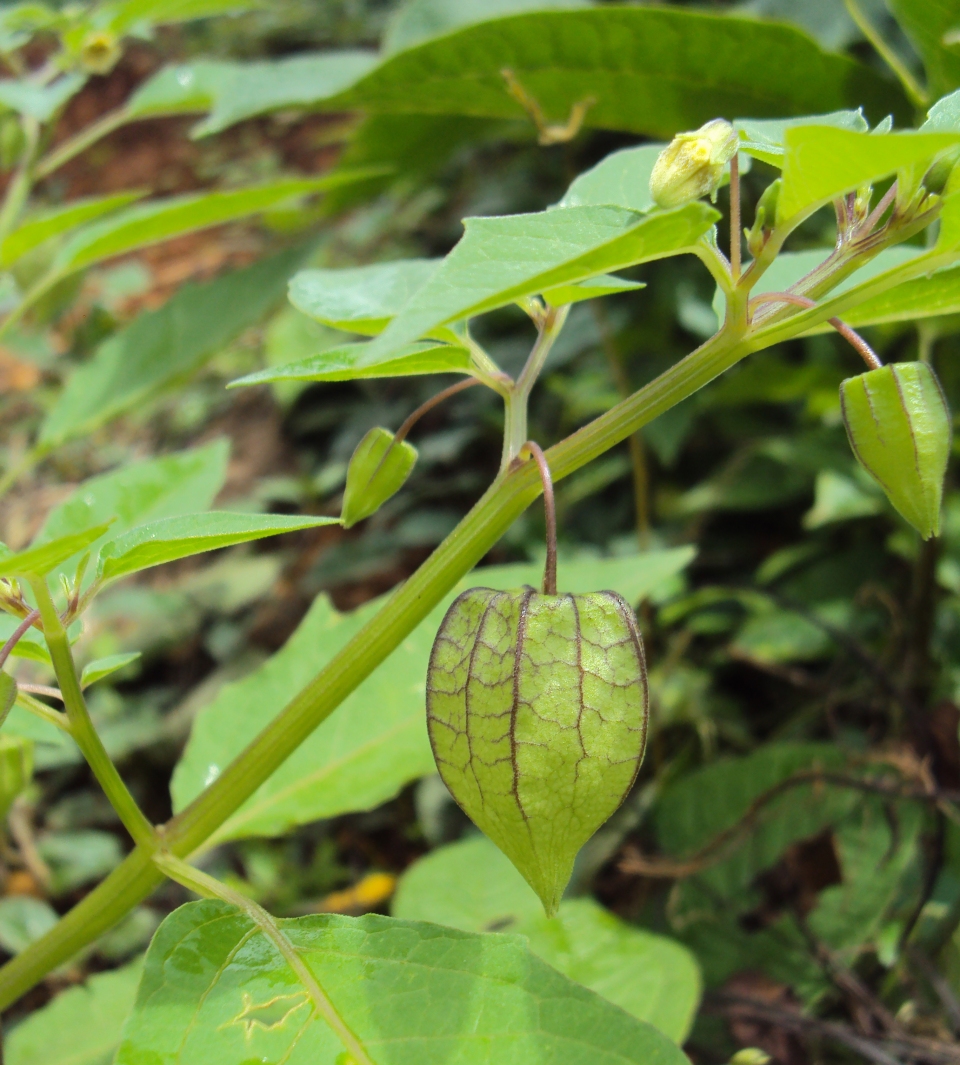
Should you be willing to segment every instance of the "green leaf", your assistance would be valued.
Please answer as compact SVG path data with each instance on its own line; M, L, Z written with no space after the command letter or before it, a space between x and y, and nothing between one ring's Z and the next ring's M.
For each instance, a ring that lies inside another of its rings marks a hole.
M954 0L941 0L937 2L918 5L908 0L889 0L889 8L922 58L926 69L928 86L932 95L938 96L960 86L960 56L955 46L949 47L945 39L948 33L960 27L960 5Z
M53 570L61 563L82 551L99 538L109 529L111 523L107 522L69 535L63 536L0 559L0 577L36 575L43 576Z
M68 73L49 84L43 85L32 82L9 79L0 79L0 104L12 110L17 111L41 122L47 122L84 84L87 77L78 73Z
M960 132L960 89L942 98L929 109L927 119L920 128L922 132Z
M554 1065L683 1065L687 1058L660 1033L564 977L534 956L520 937L486 937L431 925L370 915L360 918L318 915L279 922L282 929L343 1022L377 1065L487 1065L491 1062L523 1063L548 1060ZM139 1065L171 1059L182 1065L208 1065L212 1062L285 1061L292 1065L333 1065L347 1061L343 1045L325 1021L319 1019L299 978L248 918L223 902L199 902L183 906L163 922L149 950L134 1012L125 1029L115 1065Z
M290 273L302 263L308 249L299 246L202 285L187 284L160 309L143 314L100 345L91 361L73 374L42 425L38 444L49 449L71 438L85 434L144 401L156 391L192 371L246 329L255 324L282 298Z
M622 149L607 156L592 168L579 175L570 186L557 206L563 207L612 205L643 213L652 209L654 205L649 186L651 173L664 144L648 144L634 148Z
M73 201L65 205L37 212L30 216L7 237L0 246L0 266L7 267L44 242L90 220L117 210L142 196L142 192L126 192L117 194Z
M344 528L349 528L374 513L403 486L417 460L417 450L405 440L396 445L394 434L381 427L373 427L362 439L353 453L348 466L342 506L341 520Z
M151 521L107 542L100 550L99 578L105 583L138 571L178 559L242 543L309 528L338 523L337 518L323 517L251 514L213 511L206 513L180 516Z
M797 126L786 130L782 185L778 202L778 219L786 219L831 201L836 196L885 177L903 168L930 160L939 152L960 142L960 133L922 133L910 131L877 135L823 126Z
M266 0L124 0L106 5L97 13L109 20L109 27L120 34L130 30L227 14L236 14L266 6Z
M225 481L230 442L220 438L206 446L153 459L130 463L108 473L91 478L79 485L73 494L51 511L35 540L37 545L85 529L99 521L113 520L107 535L112 538L146 522L193 512L210 506ZM78 556L57 566L57 570L66 571L80 560ZM96 552L105 537L85 548Z
M5 1035L4 1053L7 1065L109 1065L120 1042L123 1024L133 1009L144 960L138 959L122 968L90 976L84 985L63 990L49 1003L31 1014Z
M102 260L114 257L135 249L201 229L257 214L289 199L313 194L356 179L360 174L339 173L306 179L286 179L264 185L231 191L194 194L137 204L101 221L89 225L69 239L59 251L52 266L52 276L58 278Z
M13 656L41 662L47 665L52 666L48 650L41 634L37 629L31 628L20 639L12 652ZM6 613L0 613L0 646L10 638L22 619Z
M20 737L6 731L0 734L0 823L5 822L8 814L15 800L32 783L34 766L33 759L33 742L29 739ZM2 673L0 677L1 682L0 707L2 718L6 718L10 712L16 699L16 685L10 674Z
M115 868L122 861L122 853L117 836L108 831L74 829L66 832L48 832L42 835L38 842L39 853L51 868L51 890L54 895L64 894L88 883L100 880Z
M238 64L232 77L215 96L213 108L207 119L199 124L193 132L197 136L219 132L245 119L280 109L310 107L316 100L328 97L347 89L374 66L377 58L374 52L357 50L293 56L279 60Z
M601 297L607 295L639 290L647 286L643 283L631 281L611 275L601 275L580 282L562 285L546 290L541 294L548 305L556 307Z
M353 344L329 349L309 358L259 371L233 381L228 387L233 387L289 380L314 381L340 381L367 378L379 378L452 372L470 374L473 370L469 352L464 348L432 342L407 345L373 363L367 361L368 343Z
M120 670L142 657L140 652L132 652L107 656L88 663L83 669L80 680L81 688L86 688Z
M406 0L392 16L388 22L382 42L383 53L389 54L407 49L428 39L468 25L526 11L565 10L591 7L589 0Z
M507 588L540 581L540 568L529 564L482 568L469 575L341 705L217 833L215 840L281 834L294 826L352 811L370 809L392 798L405 784L434 770L424 714L425 680L433 638L449 603L459 592L481 581L485 586ZM176 812L191 802L383 605L379 600L345 616L336 614L322 595L282 650L252 674L228 686L196 718L190 739L170 785ZM695 552L685 547L613 559L560 560L560 580L565 588L578 592L612 587L631 603L663 586L690 563Z
M341 51L298 55L276 60L244 63L203 59L191 63L163 68L139 87L129 100L127 107L132 117L140 118L162 114L211 112L192 132L196 137L221 131L236 123L258 115L281 109L306 107L349 86L376 64L376 53L359 50Z
M634 264L688 251L720 215L706 204L699 202L645 216L615 207L568 207L534 214L465 219L465 235L381 335L370 344L366 361L371 362L447 325L567 283L577 282Z
M28 896L8 896L0 899L0 946L10 954L18 954L50 930L58 922L58 915L48 902Z
M960 267L950 266L892 287L879 295L864 301L850 308L844 315L844 320L854 326L861 326L900 322L910 322L918 319L960 313ZM859 275L855 275L853 280L860 280Z
M648 1022L679 1044L688 1036L700 996L700 977L695 959L678 943L622 922L589 898L562 901L556 919L545 919L538 898L504 855L482 835L438 849L410 866L401 878L391 907L395 918L429 921L472 932L505 932L526 936L532 950L561 973L597 992L639 1019Z
M837 521L844 521L859 517L875 515L883 511L883 502L878 493L871 493L856 481L833 470L828 469L818 472L815 484L814 506L804 515L803 524L806 529L818 528Z
M378 335L435 272L442 260L409 259L344 269L312 269L300 271L290 281L289 298L292 305L315 320L334 328L362 335Z
M525 118L519 104L506 92L501 69L510 68L552 121L565 121L572 105L591 96L595 101L586 114L585 125L667 138L723 114L771 117L812 114L863 105L881 115L892 110L905 119L911 114L900 91L863 66L820 48L805 34L789 25L668 8L605 5L594 9L527 13L466 27L389 57L349 89L322 102L327 109L357 108L369 112L449 114L494 118Z
M869 128L861 110L844 110L830 114L806 116L790 119L736 119L734 125L741 135L741 151L772 166L782 167L785 153L786 131L795 127L812 125L820 127L832 127L866 133Z

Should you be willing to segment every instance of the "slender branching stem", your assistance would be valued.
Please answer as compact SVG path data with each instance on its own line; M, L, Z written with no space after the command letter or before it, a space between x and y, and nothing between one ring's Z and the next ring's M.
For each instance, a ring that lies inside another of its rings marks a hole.
M130 121L132 117L127 106L121 106L103 116L60 144L40 160L35 167L34 174L36 180L41 180L49 175L102 138Z
M40 577L30 577L30 584L36 598L42 621L44 634L57 677L72 735L112 805L136 844L154 849L158 839L156 831L139 808L116 769L92 723L83 694L66 631L54 605L45 580Z
M734 283L738 282L741 272L741 247L742 243L741 220L741 197L738 154L734 153L730 161L730 183L729 187L730 203L730 273Z
M546 530L546 556L542 588L544 595L557 595L557 528L555 498L549 464L540 446L535 441L527 441L523 450L530 453L537 465L543 492Z
M17 704L40 719L52 724L61 730L72 735L69 721L66 714L56 710L35 698L25 689L30 686L18 685Z
M157 852L153 861L166 876L202 897L226 902L241 911L275 947L307 992L315 1010L327 1023L335 1033L356 1065L374 1065L362 1044L343 1019L331 1000L285 934L276 920L264 909L252 900L167 852Z
M866 340L848 325L835 316L827 319L828 323L856 349L871 370L881 368L883 364ZM754 297L750 304L758 304L762 302L785 302L808 309L817 307L816 301L796 294L781 292L767 292Z
M2 669L10 655L19 641L25 634L36 622L40 616L40 611L35 609L27 615L0 649L0 669Z
M420 419L432 409L454 395L483 382L475 378L467 378L448 387L427 400L410 415L401 425L394 436L393 447L402 442Z

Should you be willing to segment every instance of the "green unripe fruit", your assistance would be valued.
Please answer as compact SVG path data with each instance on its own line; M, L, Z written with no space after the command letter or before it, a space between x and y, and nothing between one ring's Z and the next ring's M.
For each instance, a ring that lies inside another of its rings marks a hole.
M739 136L731 124L722 119L714 119L695 131L677 134L668 146L659 154L650 178L650 192L655 203L662 208L676 207L708 195L714 197L726 166L738 150Z
M507 855L541 899L548 916L555 913L580 848L620 805L635 780L644 752L648 714L648 693L643 645L632 610L620 596L608 591L579 595L546 595L527 587L506 592L477 587L462 594L449 608L433 645L427 679L428 730L440 775L463 810Z
M943 482L951 446L952 429L950 415L940 384L930 367L923 362L890 364L843 381L840 388L842 412L852 449L863 466L879 483L895 508L926 539L939 533Z
M15 800L31 782L33 773L33 741L22 737L8 735L0 733L0 819L5 818Z
M401 488L409 475L417 459L417 450L405 440L395 444L394 435L384 428L378 427L368 431L357 447L349 463L342 508L342 523L346 529L374 513Z

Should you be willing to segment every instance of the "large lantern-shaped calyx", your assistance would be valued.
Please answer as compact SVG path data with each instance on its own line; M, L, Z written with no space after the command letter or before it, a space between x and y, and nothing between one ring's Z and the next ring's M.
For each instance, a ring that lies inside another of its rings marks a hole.
M632 609L614 592L569 595L538 594L531 587L507 592L476 587L462 594L448 610L433 647L427 681L428 728L438 768L445 783L464 811L507 855L539 895L548 914L555 913L579 849L619 806L633 783L643 755L648 717L647 682L642 644Z
M928 365L917 362L887 365L842 382L840 391L843 416L851 446L860 462L879 483L896 509L925 539L939 533L943 482L951 445L951 419L939 382Z

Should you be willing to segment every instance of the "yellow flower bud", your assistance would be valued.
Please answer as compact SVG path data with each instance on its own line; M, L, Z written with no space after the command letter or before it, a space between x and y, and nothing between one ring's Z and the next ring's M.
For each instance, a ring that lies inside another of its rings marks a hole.
M91 74L103 75L109 72L120 58L122 50L117 37L109 31L91 31L84 39L80 48L79 59L82 69Z
M662 208L672 208L708 195L714 198L726 165L737 151L740 138L731 124L722 119L713 119L696 131L677 134L668 146L660 153L650 178L650 190L655 203Z

